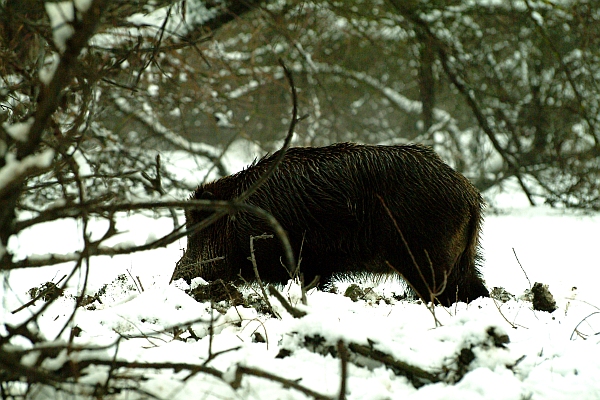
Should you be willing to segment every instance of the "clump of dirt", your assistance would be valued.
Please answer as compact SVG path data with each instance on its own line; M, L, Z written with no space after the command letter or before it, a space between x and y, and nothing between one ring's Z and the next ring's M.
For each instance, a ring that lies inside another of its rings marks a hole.
M347 287L347 288L344 294L344 296L350 298L351 300L355 302L364 297L364 290L361 288L356 284L352 284Z
M130 283L130 280L126 274L120 274L110 283L102 285L98 291L93 295L85 295L82 299L79 305L88 310L95 310L98 304L103 304L103 298L106 299L106 297L114 301L114 297L119 298L124 296L128 293L138 290L135 285Z
M531 290L533 297L532 302L534 310L544 311L548 312L552 312L557 309L556 302L547 285L537 282L533 286Z
M382 300L388 304L390 304L391 300L383 296L377 294L372 287L361 288L358 284L350 284L344 292L344 296L349 298L353 301L356 302L360 300L363 300L367 302L376 302Z
M191 288L181 288L188 295L198 302L202 303L211 302L211 307L222 314L225 314L231 307L240 306L247 308L255 308L259 313L274 315L271 307L260 293L260 289L242 285L236 286L235 284L219 279L208 283L204 281L197 285L193 283Z
M216 303L224 301L229 302L231 306L243 305L245 302L242 293L231 283L219 279L204 285L200 285L189 291L189 295L199 302L206 302L210 301Z
M552 312L556 310L557 308L556 302L547 285L542 283L536 282L531 289L527 289L519 298L519 300L531 302L534 310L541 311ZM501 287L495 287L490 291L490 296L495 299L504 302L504 303L510 300L515 300L516 297Z
M505 303L511 300L515 300L515 296L504 289L505 288L499 287L495 287L491 290L490 295L490 297L497 300L502 302Z
M456 369L446 371L447 375L446 380L453 382L457 382L461 380L467 372L471 370L471 364L477 357L477 352L493 348L500 348L505 349L510 342L509 336L505 333L498 330L494 327L489 327L486 331L486 335L482 339L482 340L475 343L467 343L460 349L454 362L450 364Z
M42 284L38 287L34 287L29 289L28 293L32 300L40 299L47 302L51 301L59 297L64 295L63 289L59 288L55 283L51 282L47 282Z

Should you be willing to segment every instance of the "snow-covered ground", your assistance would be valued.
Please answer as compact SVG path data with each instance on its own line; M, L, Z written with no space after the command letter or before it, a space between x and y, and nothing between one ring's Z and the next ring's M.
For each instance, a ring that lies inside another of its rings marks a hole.
M599 215L586 215L543 207L529 208L516 195L494 194L490 200L498 206L487 213L483 234L485 262L481 271L489 288L500 286L518 297L505 303L486 298L448 308L435 307L435 316L442 325L437 327L431 312L420 302L396 299L404 287L396 280L358 282L363 287L373 286L372 293L355 302L342 294L350 282L338 282L338 294L314 290L307 294L308 306L300 305L298 288L292 285L282 289L284 296L307 315L301 318L292 318L274 297L270 299L281 320L238 305L213 314L214 337L210 337L211 304L197 302L175 285L167 284L185 245L185 239L162 249L126 256L92 258L87 293L94 294L107 283L106 292L92 309L78 309L72 325L82 329L74 344L85 346L108 346L101 350L60 355L55 365L62 365L67 356L77 361L90 358L155 363L153 369L118 369L111 372L111 384L137 388L104 398L215 399L299 399L314 398L295 387L258 374L258 370L283 378L329 398L340 398L341 364L337 349L339 339L348 353L346 399L600 399L600 312L598 240ZM72 266L65 264L42 269L15 271L5 275L1 289L0 331L6 335L4 324L18 324L42 306L42 301L14 314L10 312L30 300L27 290L70 273ZM72 221L60 221L24 233L9 245L17 255L72 252L81 242L80 226ZM144 244L150 235L158 236L172 228L171 220L132 215L120 217L118 229L127 231L115 239ZM39 320L39 331L49 340L54 339L73 311L75 289L83 281L83 273ZM374 350L427 371L433 379L408 379L396 369L356 354L356 348ZM552 313L533 310L531 302L517 299L529 286L529 281L548 284L559 308ZM89 385L105 384L110 367L93 365L83 370L78 382ZM39 387L28 395L32 398L55 398L56 393ZM213 368L223 374L216 377L207 372L189 370L193 365ZM181 370L157 367L166 363L181 363ZM174 340L174 326L184 329ZM80 398L89 398L79 386ZM61 339L68 340L68 328Z

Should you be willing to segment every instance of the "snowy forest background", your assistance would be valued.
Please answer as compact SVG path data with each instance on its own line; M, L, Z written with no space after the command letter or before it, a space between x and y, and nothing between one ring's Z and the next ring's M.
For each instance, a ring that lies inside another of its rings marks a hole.
M232 173L221 158L230 146L245 142L264 153L279 149L291 123L296 125L292 145L313 146L345 141L384 144L418 142L431 145L448 163L468 177L482 191L515 182L531 204L591 211L600 210L600 3L596 1L402 1L398 0L298 1L293 0L151 1L76 0L57 3L34 0L0 0L0 268L4 273L25 268L32 269L71 261L77 271L94 256L126 254L165 246L185 236L180 211L189 192L203 181ZM40 254L25 258L13 257L8 240L35 225L74 217L81 225L83 248L77 252ZM124 212L171 217L173 230L144 244L103 245L117 234L116 218ZM0 359L17 361L17 351L8 345L18 336L39 344L29 322L36 321L43 309L21 325L2 332ZM194 180L179 180L174 172L178 163L167 154L183 154L207 174ZM53 378L37 371L35 364L5 379L54 384ZM293 75L300 119L292 121L291 85L282 65ZM108 227L93 239L88 230L89 223L104 219ZM84 302L85 285L76 303Z

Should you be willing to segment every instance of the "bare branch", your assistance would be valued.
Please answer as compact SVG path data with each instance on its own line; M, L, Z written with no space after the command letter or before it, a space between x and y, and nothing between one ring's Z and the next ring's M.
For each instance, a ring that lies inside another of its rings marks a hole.
M273 285L269 285L268 289L270 294L276 297L289 314L296 318L301 318L306 315L306 312L293 307L277 290Z
M321 394L299 384L295 380L286 379L271 373L255 368L239 366L237 368L234 382L231 384L233 388L239 388L244 375L249 375L264 378L272 381L281 383L286 387L290 387L299 391L318 400L332 400L332 397Z
M82 213L102 215L148 209L171 208L199 208L219 211L212 216L187 229L177 229L154 241L140 246L128 246L106 247L95 245L85 249L88 255L105 255L112 256L154 249L165 246L175 241L209 225L226 213L235 213L241 211L249 212L265 220L271 227L283 246L284 256L288 265L294 265L293 252L285 231L279 223L271 214L260 208L249 204L228 201L188 200L182 201L146 202L132 203L119 203L111 205L89 204L75 204L65 207L53 209L53 215L34 218L17 224L18 231L42 222L64 218L78 217ZM77 260L81 256L80 252L64 255L51 254L40 258L31 257L25 260L14 263L9 269L35 267L45 265L50 265Z

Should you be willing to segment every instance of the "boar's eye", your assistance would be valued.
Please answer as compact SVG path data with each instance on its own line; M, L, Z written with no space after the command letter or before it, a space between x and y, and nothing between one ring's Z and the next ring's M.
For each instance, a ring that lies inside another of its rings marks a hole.
M215 197L213 193L209 191L203 191L202 193L198 194L197 194L196 198L202 200L213 200Z

